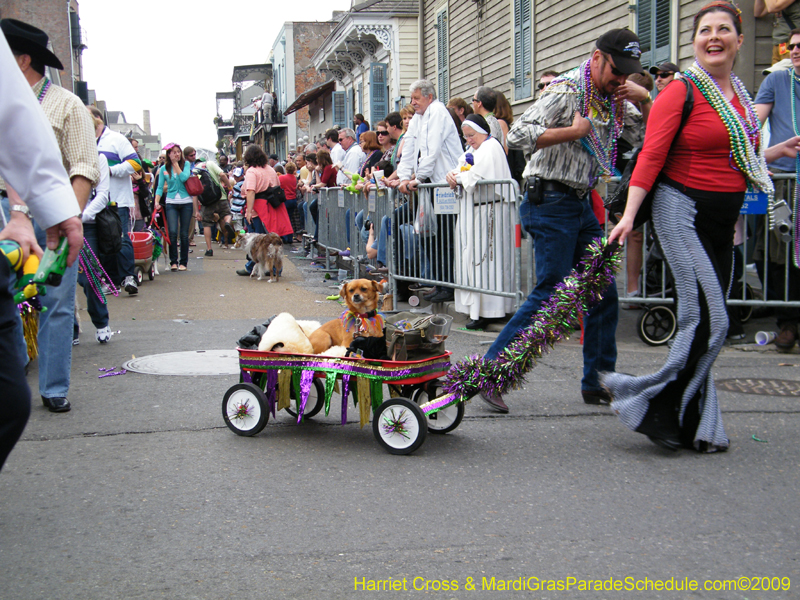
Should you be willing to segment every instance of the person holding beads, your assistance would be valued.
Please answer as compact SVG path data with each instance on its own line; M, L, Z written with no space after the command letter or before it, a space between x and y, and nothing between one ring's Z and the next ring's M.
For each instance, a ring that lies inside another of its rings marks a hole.
M707 4L694 16L693 45L696 62L683 73L693 87L694 106L684 125L680 127L686 89L682 82L672 82L659 94L636 168L631 179L626 210L608 240L623 243L631 231L634 218L648 191L655 187L652 209L654 227L675 280L678 299L678 331L664 366L654 374L637 377L619 373L604 373L600 380L612 398L611 406L626 426L649 437L656 444L669 449L692 448L701 452L726 451L730 442L724 430L711 368L726 338L728 323L725 299L731 276L734 228L748 186L773 196L773 188L764 158L757 111L742 82L731 72L743 38L740 10L728 2L719 0Z

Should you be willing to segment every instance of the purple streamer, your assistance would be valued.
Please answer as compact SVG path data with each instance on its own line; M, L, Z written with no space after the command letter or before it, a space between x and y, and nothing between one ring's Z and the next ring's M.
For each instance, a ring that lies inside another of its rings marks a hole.
M329 362L321 361L256 359L249 357L241 357L240 366L244 369L270 368L279 368L283 369L300 368L307 370L324 371L334 369L339 372L348 371L353 375L363 375L380 378L387 381L401 380L428 373L445 372L451 367L449 359L423 366L411 368L387 370L371 368L361 363L348 364L343 362L333 365Z
M269 409L272 414L273 418L276 418L276 391L278 380L278 370L271 370L266 373L267 380L266 389L266 393Z
M341 378L342 384L342 407L341 424L345 425L347 421L348 401L348 395L351 375L347 374L342 374Z
M305 370L301 372L300 383L300 404L298 410L298 423L301 421L305 410L310 390L314 377L314 371L309 370Z
M121 370L116 372L108 372L102 375L99 375L98 378L103 378L113 376L126 374L128 372L124 369Z

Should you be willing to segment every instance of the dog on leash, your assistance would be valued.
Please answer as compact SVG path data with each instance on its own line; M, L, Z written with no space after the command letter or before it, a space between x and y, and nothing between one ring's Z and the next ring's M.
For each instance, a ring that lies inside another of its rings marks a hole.
M348 309L338 318L327 322L310 334L309 339L313 348L314 354L322 354L334 346L349 347L355 334L365 337L378 337L383 336L384 318L376 312L379 297L382 287L380 283L366 279L356 279L344 284L340 291L340 295L344 300Z
M251 278L257 274L260 281L265 274L269 274L269 282L278 281L283 265L282 247L283 243L281 239L277 234L272 233L264 234L250 233L239 237L233 248L243 249L250 258L256 263L251 274Z

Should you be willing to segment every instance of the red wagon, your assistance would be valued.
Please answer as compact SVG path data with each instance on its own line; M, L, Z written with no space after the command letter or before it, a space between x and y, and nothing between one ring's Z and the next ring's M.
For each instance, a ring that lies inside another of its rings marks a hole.
M329 414L332 394L338 389L341 399L341 424L346 424L350 397L359 413L361 428L368 422L372 413L373 433L379 444L392 454L410 454L423 444L427 433L446 433L458 427L464 415L464 402L458 402L429 413L419 407L442 394L440 379L450 368L450 352L424 360L410 361L387 361L348 357L333 357L247 350L239 348L240 381L225 393L222 403L223 420L233 432L242 436L254 436L266 426L270 413L275 417L276 411L284 409L300 423L303 419L311 419L323 409ZM388 386L389 398L384 398L384 384Z
M141 285L144 279L144 273L148 273L148 279L152 281L155 277L155 265L153 259L154 235L149 231L131 232L128 234L131 239L133 247L135 264L135 277L138 285Z

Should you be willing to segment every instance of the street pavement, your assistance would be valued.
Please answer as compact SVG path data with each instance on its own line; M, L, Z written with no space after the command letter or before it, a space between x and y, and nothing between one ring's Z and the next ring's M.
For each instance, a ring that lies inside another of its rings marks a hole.
M346 426L337 424L338 398L330 414L299 425L282 413L254 438L239 437L224 426L221 399L238 375L159 376L133 373L98 379L99 368L118 367L126 360L165 353L233 349L241 334L282 310L323 321L340 313L340 305L324 298L335 291L319 271L289 252L279 284L236 276L244 261L241 252L216 250L214 258L202 258L204 242L198 241L186 273L163 272L134 295L110 299L112 342L100 347L85 310L80 346L74 347L70 413L52 415L39 402L35 362L28 379L35 397L30 423L0 475L0 597L4 600L64 599L449 598L800 598L798 397L718 391L731 450L717 455L665 451L624 427L607 407L586 406L580 398L581 350L578 335L558 345L533 368L524 387L507 396L510 415L495 414L478 399L469 402L460 428L445 436L432 435L412 456L393 456L380 449L369 426L360 429L354 409ZM759 380L763 391L776 381L800 382L800 350L788 355L748 344L724 349L713 370L717 379ZM662 366L668 349L645 346L634 333L638 311L621 311L618 370L640 375ZM496 334L459 330L457 324L446 343L456 359L483 351ZM748 335L774 325L767 316L747 324ZM697 591L661 591L656 581L667 581L668 587L698 584ZM581 579L621 590L581 591ZM779 591L730 590L732 580L742 587L778 586ZM704 582L727 581L727 591L703 590Z

